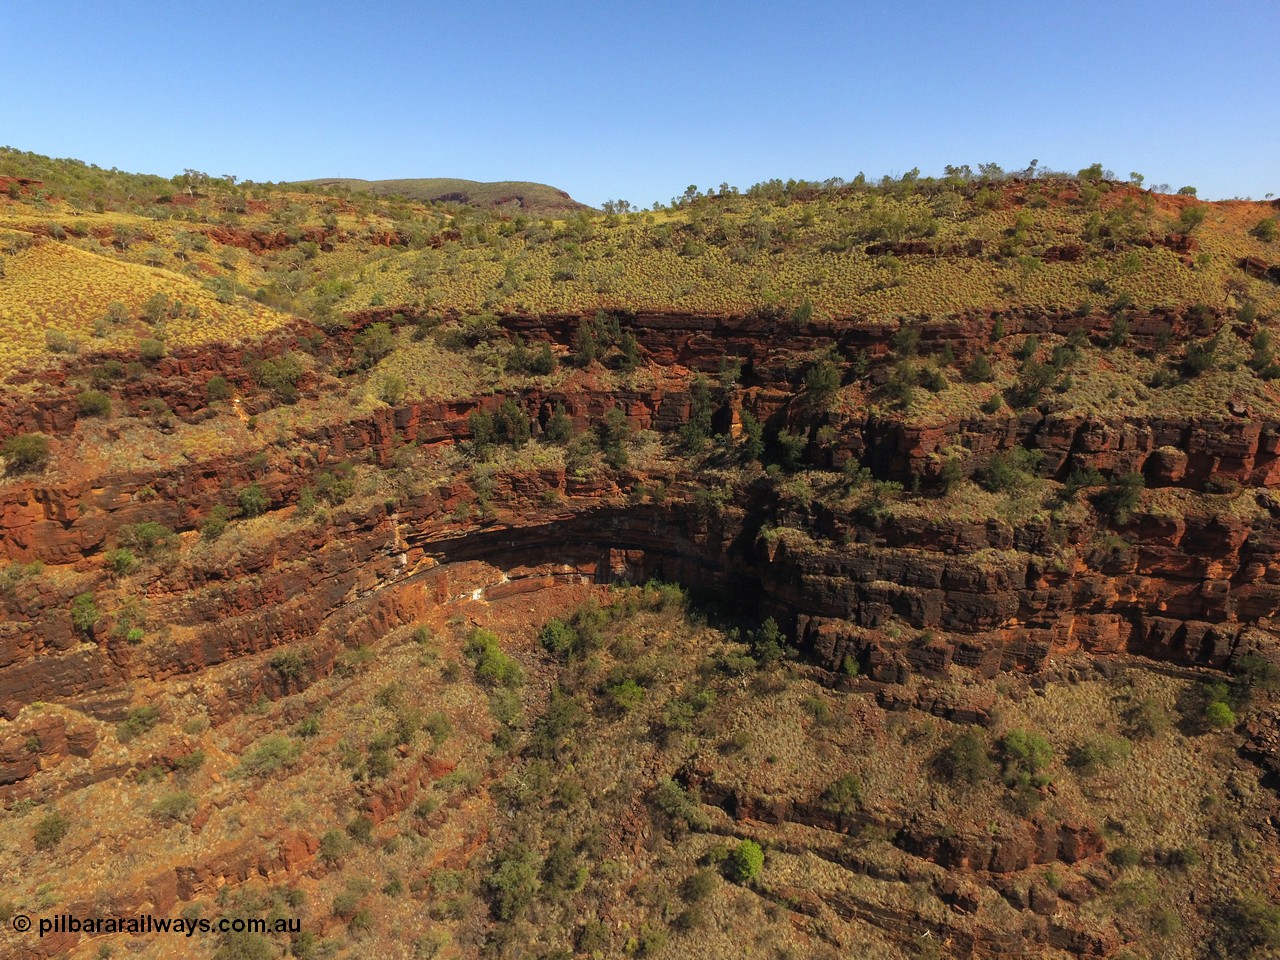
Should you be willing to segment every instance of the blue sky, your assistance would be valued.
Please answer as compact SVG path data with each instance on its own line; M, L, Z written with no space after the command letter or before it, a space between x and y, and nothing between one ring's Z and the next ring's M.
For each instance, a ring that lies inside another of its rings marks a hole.
M0 63L0 144L126 169L171 175L187 167L263 181L343 175L371 178L435 176L548 181L593 204L619 197L643 204L680 194L687 185L749 184L764 179L896 174L917 166L928 175L951 163L1049 166L1074 170L1098 160L1122 176L1139 170L1150 183L1195 184L1204 198L1280 193L1279 3L1274 0L1109 3L943 2L536 3L284 2L80 2L5 0L0 5L5 37Z

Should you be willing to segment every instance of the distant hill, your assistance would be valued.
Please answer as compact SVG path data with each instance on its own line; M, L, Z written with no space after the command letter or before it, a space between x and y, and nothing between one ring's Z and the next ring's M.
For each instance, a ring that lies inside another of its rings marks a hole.
M345 188L368 191L379 196L401 195L415 200L455 202L469 205L516 209L535 214L567 213L591 208L574 200L568 193L545 184L518 181L482 182L450 178L399 179L374 181L346 178L330 178L302 181L323 188Z

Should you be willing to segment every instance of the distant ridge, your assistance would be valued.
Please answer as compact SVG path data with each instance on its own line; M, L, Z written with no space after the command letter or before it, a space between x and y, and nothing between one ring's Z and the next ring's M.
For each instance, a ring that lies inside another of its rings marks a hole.
M400 179L372 181L348 178L322 178L302 182L324 188L342 187L370 192L379 196L401 195L415 200L453 202L475 206L517 210L534 214L568 213L591 208L574 200L568 193L545 184L518 181L482 182L451 178Z

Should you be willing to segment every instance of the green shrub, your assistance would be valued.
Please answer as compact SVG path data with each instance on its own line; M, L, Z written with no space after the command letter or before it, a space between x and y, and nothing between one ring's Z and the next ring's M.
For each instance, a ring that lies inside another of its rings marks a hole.
M340 919L349 920L355 916L362 896L357 890L347 889L340 893L333 899L331 911L332 916Z
M1045 771L1053 759L1053 749L1047 740L1039 734L1015 728L1004 735L1000 742L1004 766L1004 776L1006 784L1012 787L1027 785L1038 787L1046 785L1048 781Z
M773 664L784 658L787 653L785 636L774 619L769 616L760 626L749 631L747 639L753 655L761 664Z
M1159 737L1169 729L1171 722L1167 711L1153 698L1146 698L1131 706L1125 713L1129 735L1138 739L1153 739Z
M123 721L117 726L117 735L121 742L126 742L151 730L157 725L160 719L160 711L156 706L147 705L130 710Z
M322 835L317 854L320 860L328 866L337 866L350 851L350 841L343 833L337 830L329 830Z
M1273 217L1268 217L1260 220L1250 232L1254 236L1260 240L1269 243L1275 241L1280 230L1277 224L1277 219Z
M994 371L988 357L982 353L978 353L965 368L964 376L967 381L973 383L991 382L994 378Z
M935 764L943 775L952 781L970 785L976 785L990 780L995 775L995 765L990 758L987 743L981 733L976 730L966 730L941 751L935 760Z
M1235 713L1228 704L1219 700L1215 700L1207 704L1205 711L1205 719L1209 726L1217 731L1234 727L1238 721Z
M378 398L389 405L394 406L400 403L404 400L407 390L405 380L399 374L388 374L380 379L378 387Z
M727 877L734 882L741 884L748 884L754 881L761 873L764 863L764 853L760 847L755 841L747 839L740 842L725 861Z
M1042 363L1034 359L1029 359L1023 364L1016 382L1009 392L1009 403L1017 408L1025 408L1037 403L1059 374L1059 369L1051 364Z
M285 403L294 403L298 397L297 384L304 372L302 364L294 354L290 353L277 358L271 358L260 361L254 367L254 377L259 386L272 392Z
M96 603L95 595L91 592L86 592L78 595L73 599L70 610L72 623L76 630L82 634L89 635L101 617L101 613Z
M37 849L43 851L51 850L59 845L66 836L70 828L70 820L62 814L57 812L51 812L40 819L33 830L33 839Z
M829 359L822 359L809 368L804 377L806 406L812 411L819 412L829 409L841 386L841 374L839 368Z
M1122 869L1126 869L1134 867L1141 863L1142 858L1140 853L1134 846L1124 845L1115 848L1109 852L1108 859L1116 866Z
M354 342L357 356L362 366L370 366L389 355L395 349L395 336L386 322L376 322L357 335Z
M232 776L245 777L265 776L295 763L302 752L302 744L295 742L280 734L269 734L263 738L255 749L243 757Z
M976 475L981 486L991 492L1006 493L1020 489L1030 484L1033 480L1042 456L1041 451L1034 451L1021 447L1016 447L1010 450L993 454L989 461Z
M7 437L0 450L6 462L8 471L19 472L43 467L48 461L50 453L50 439L42 434L23 434Z
M1187 344L1182 366L1187 375L1195 377L1213 368L1216 362L1217 354L1220 343L1219 335L1206 340L1200 341L1193 341Z
M615 708L623 712L629 712L639 706L645 695L644 689L634 679L628 678L607 687L606 693Z
M184 791L164 795L151 806L150 815L153 819L172 822L188 819L195 810L197 805L195 797Z
M46 348L53 353L77 353L78 346L61 330L51 329L46 332Z
M557 401L546 426L543 431L542 437L545 441L559 445L565 445L572 439L573 433L572 421L568 416L565 408L562 402Z
M470 633L463 652L473 663L477 679L489 686L517 686L524 682L524 673L520 665L501 650L497 636L489 631L477 627Z
M653 808L664 816L671 824L693 828L704 825L704 819L696 803L682 787L672 779L666 777L659 779L648 798Z
M501 921L514 920L522 914L532 902L539 888L539 866L535 853L522 844L516 843L499 852L494 858L491 872L484 882L491 895L494 915Z
M368 845L372 844L374 825L372 819L366 815L359 815L351 820L346 826L347 834L361 844Z
M175 534L171 529L155 521L144 521L137 524L123 526L118 533L121 543L136 550L144 556L150 556L158 550L171 546L175 539Z
M1068 753L1067 764L1083 776L1092 776L1104 769L1111 767L1128 758L1131 752L1131 748L1127 740L1105 737L1096 738L1074 746Z
M140 341L138 346L140 359L147 364L156 363L166 355L166 348L163 342L157 339L151 338L145 338Z
M237 497L242 514L247 517L255 517L263 514L270 508L271 500L265 489L259 483L254 483L240 491Z
M1274 951L1280 948L1280 909L1258 893L1249 892L1238 894L1217 906L1213 912L1214 930L1211 939L1209 956L1217 960L1249 960L1256 958L1274 956Z
M546 623L539 633L539 640L545 649L549 652L562 657L570 656L577 652L580 642L578 633L572 626L558 619L552 619Z
M112 572L121 576L126 575L134 570L138 564L137 558L133 552L127 548L122 547L107 553L106 558L107 563Z
M1110 515L1116 523L1127 523L1133 511L1141 501L1141 493L1145 486L1145 481L1141 473L1132 472L1116 477L1110 478L1105 489L1096 496L1095 503L1102 512Z
M211 542L220 538L225 531L228 522L229 510L225 506L218 504L213 507L200 526L200 535L203 540Z
M206 383L206 394L209 402L223 401L229 399L231 395L231 388L229 383L226 378L220 375L215 375Z
M862 785L860 780L855 774L847 774L828 786L821 798L823 803L829 808L838 812L845 813L857 808L861 804L862 796Z
M81 415L87 416L106 417L110 415L112 406L110 398L107 394L97 390L89 390L78 394L78 402Z

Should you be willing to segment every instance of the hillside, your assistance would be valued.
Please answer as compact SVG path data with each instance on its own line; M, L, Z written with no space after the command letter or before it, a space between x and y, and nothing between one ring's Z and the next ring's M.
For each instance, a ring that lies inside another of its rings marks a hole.
M320 189L367 191L379 196L389 197L398 196L423 202L435 201L521 212L531 215L548 215L569 213L590 208L572 199L566 192L544 184L519 181L484 182L450 178L395 179L374 181L346 178L324 178L302 182Z
M21 155L0 198L0 802L0 910L9 917L60 912L301 919L301 932L199 933L191 938L0 934L0 952L18 957L254 957L735 957L994 958L1264 958L1280 950L1280 701L1280 250L1277 205L1157 194L1089 168L1073 174L769 183L684 197L659 211L549 214L311 186L123 181L83 165Z

